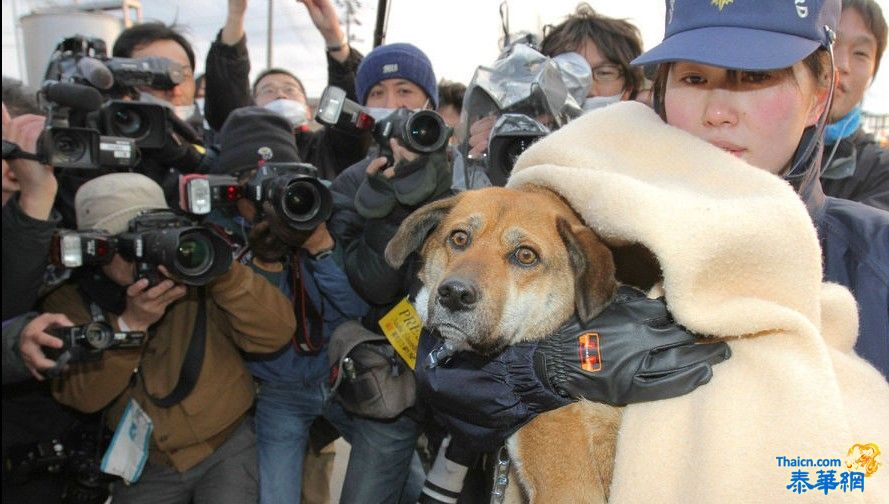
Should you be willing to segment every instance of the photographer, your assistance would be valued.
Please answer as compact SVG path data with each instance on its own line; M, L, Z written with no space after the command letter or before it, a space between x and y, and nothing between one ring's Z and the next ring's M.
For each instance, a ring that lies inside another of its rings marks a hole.
M4 103L3 108L3 140L16 146L23 157L3 161L3 180L4 184L2 217L3 229L3 278L2 311L3 321L33 309L44 281L51 237L60 219L57 213L52 208L58 185L51 167L25 157L35 154L38 139L43 129L45 117L29 114L11 118Z
M290 121L301 159L317 167L322 178L330 180L349 166L361 159L367 151L368 139L364 136L331 128L309 131L308 124L313 116L302 82L292 73L279 67L263 70L254 81L251 92L248 79L250 68L244 25L247 0L229 0L227 21L208 52L206 66L206 118L211 127L218 132L232 111L241 107L255 105L268 108L282 115ZM325 39L327 50L328 84L345 89L353 99L355 72L363 56L349 45L341 28L336 10L330 0L303 0L313 23Z
M68 373L54 383L54 396L61 402L84 412L104 410L107 426L129 429L129 421L118 427L123 417L144 426L150 418L153 430L133 430L133 434L144 433L147 452L119 454L120 445L112 443L107 459L134 465L148 457L142 473L125 473L131 484L114 483L114 502L248 502L256 499L256 451L249 411L253 402L253 386L238 351L265 353L277 351L289 340L296 324L287 299L243 265L236 264L203 287L187 287L162 276L154 286L146 278L136 279L134 265L116 252L109 264L81 273L77 282L63 285L43 302L46 310L66 314L76 325L103 318L117 331L148 333L141 348L104 351L97 362L71 364ZM132 221L142 219L149 210L167 208L160 186L141 174L108 174L85 183L74 199L79 230L101 229L115 235L125 232Z
M383 254L386 244L405 217L424 203L450 195L468 184L459 157L453 157L454 151L446 149L447 140L443 139L441 150L422 155L408 150L396 138L381 139L382 145L363 160L347 169L334 180L332 187L335 204L330 223L331 230L344 249L344 266L352 286L372 308L361 321L366 329L379 333L378 320L408 294L415 277L414 264L395 270L386 264ZM436 80L430 61L422 51L410 44L392 44L377 47L364 59L357 73L358 100L379 123L393 117L402 109L414 110L434 109L438 99ZM389 423L400 428L397 444L400 448L398 456L390 459L391 468L386 469L406 476L419 430L418 423L405 412ZM413 470L402 493L400 486L392 486L393 492L400 492L403 499L414 499L419 495L422 475ZM469 179L470 188L482 184L478 179ZM389 501L398 498L399 493L392 493ZM391 159L381 153L391 151Z

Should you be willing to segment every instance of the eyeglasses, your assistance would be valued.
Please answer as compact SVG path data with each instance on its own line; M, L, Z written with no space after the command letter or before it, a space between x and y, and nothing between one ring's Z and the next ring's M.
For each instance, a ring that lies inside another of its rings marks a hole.
M623 77L623 70L618 66L610 63L606 63L591 69L593 79L597 82L613 82Z
M257 96L273 96L281 93L286 96L295 98L300 97L302 93L300 89L297 85L291 85L277 86L269 85L258 88Z

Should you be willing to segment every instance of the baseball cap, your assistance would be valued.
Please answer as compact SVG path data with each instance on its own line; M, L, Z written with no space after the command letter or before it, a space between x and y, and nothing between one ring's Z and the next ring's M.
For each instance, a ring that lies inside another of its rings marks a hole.
M677 61L686 61L732 69L759 71L786 68L803 59L821 46L827 47L832 42L841 11L841 0L666 0L665 37L661 43L632 61L635 66Z
M168 208L162 188L153 180L144 175L136 173L114 173L101 176L90 180L81 186L76 193L74 204L78 230L100 229L117 234L127 231L130 220L149 210Z

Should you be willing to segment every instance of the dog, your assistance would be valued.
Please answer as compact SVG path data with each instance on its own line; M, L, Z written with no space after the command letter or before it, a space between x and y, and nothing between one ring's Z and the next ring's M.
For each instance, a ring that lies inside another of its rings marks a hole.
M610 302L616 291L615 264L611 251L560 196L546 188L530 185L515 189L495 187L465 192L427 205L409 215L387 246L386 257L391 266L398 267L414 252L419 251L423 261L418 275L423 285L414 304L426 327L437 331L457 349L493 355L512 344L546 338L576 313L583 322L591 320ZM585 400L537 416L509 439L507 445L512 463L507 502L606 502L611 478L621 409ZM511 485L518 478L520 488Z

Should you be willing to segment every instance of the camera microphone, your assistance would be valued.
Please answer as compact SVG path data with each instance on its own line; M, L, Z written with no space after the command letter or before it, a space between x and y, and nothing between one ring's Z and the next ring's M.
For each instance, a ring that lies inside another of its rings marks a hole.
M101 94L94 88L85 85L49 80L42 85L42 91L48 100L63 106L69 107L85 111L93 111L101 108L103 101Z
M114 78L109 68L99 60L91 57L81 57L77 63L77 68L81 75L93 86L101 90L108 90L114 85Z

